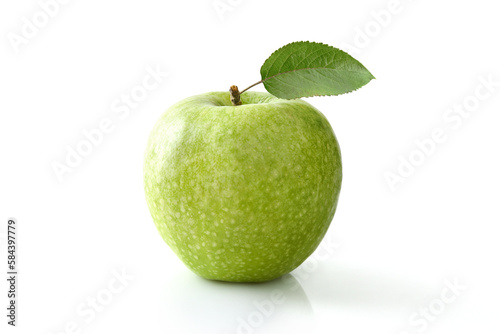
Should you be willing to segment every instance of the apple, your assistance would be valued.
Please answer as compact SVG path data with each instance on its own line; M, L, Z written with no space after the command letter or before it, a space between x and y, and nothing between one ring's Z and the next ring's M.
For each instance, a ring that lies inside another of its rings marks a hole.
M301 99L285 100L263 92L247 92L241 95L241 105L232 105L228 92L212 92L184 99L168 109L157 122L149 136L144 163L144 184L147 203L155 224L161 236L187 267L200 276L212 280L240 282L261 282L275 279L295 269L313 253L326 233L335 212L341 186L342 172L340 148L331 126L323 114L310 104Z

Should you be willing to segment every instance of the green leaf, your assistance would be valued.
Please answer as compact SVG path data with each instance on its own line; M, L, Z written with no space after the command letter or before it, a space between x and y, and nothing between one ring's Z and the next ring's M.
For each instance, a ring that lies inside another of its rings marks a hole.
M279 98L290 99L305 97L327 95L339 95L353 91L363 86L375 78L362 64L345 52L326 44L311 42L293 42L277 50L266 60L261 68L261 75L262 81L267 91Z

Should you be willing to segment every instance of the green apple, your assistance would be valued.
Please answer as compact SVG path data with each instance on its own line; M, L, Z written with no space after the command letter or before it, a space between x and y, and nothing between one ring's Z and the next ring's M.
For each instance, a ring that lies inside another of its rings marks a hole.
M335 213L341 186L342 173L340 149L331 126L323 114L310 104L300 99L290 100L280 99L267 93L247 92L241 95L242 105L232 106L228 92L213 92L187 98L170 107L161 117L150 134L145 155L144 170L144 183L147 202L154 222L161 236L187 267L200 276L208 279L241 282L259 282L275 279L295 269L312 254L323 238Z

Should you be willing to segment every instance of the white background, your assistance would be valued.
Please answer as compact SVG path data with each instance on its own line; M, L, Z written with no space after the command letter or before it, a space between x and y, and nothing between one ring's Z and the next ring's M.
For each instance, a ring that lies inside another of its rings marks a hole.
M390 0L365 1L302 1L220 0L229 7L218 13L212 0L188 1L73 0L59 6L58 12L20 45L12 44L13 36L22 36L25 19L44 24L40 4L36 0L3 1L0 6L0 153L0 201L2 269L6 263L5 226L8 217L16 217L19 224L19 291L18 328L6 326L6 280L1 281L2 329L12 333L339 333L493 333L499 331L499 189L500 59L498 11L491 0L461 1L401 0L395 10ZM356 92L343 96L306 99L327 115L341 144L344 168L344 181L337 213L321 248L300 268L281 280L259 285L228 284L205 281L191 273L160 238L149 214L142 189L142 161L147 137L156 120L173 102L198 93L228 89L232 83L244 87L260 80L259 67L276 48L297 40L317 41L340 47L362 62L378 78ZM52 167L55 162L64 163L69 150L85 140L84 132L97 128L104 119L110 119L114 126L81 162L59 180ZM113 105L143 83L149 68L168 73L128 115L114 112ZM415 141L426 141L439 128L446 137L391 189L386 179L387 173L398 173L399 159L422 158ZM465 105L472 110L462 121L443 118L459 115L448 109ZM378 23L373 13L385 13L390 8L392 12ZM489 92L480 79L496 81ZM282 293L281 304L272 300L273 293ZM98 312L88 304L96 297ZM449 284L459 284L458 291L449 290ZM114 279L124 271L124 283Z

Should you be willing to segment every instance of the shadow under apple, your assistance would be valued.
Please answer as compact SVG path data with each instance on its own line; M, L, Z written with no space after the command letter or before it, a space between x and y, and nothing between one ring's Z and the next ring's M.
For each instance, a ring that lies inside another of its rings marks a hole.
M169 332L180 333L215 333L219 334L234 333L276 333L288 328L290 333L310 331L314 326L314 313L308 298L301 285L294 276L288 274L273 281L261 283L232 283L207 280L199 277L188 271L184 271L173 276L163 290L157 317L161 327Z

